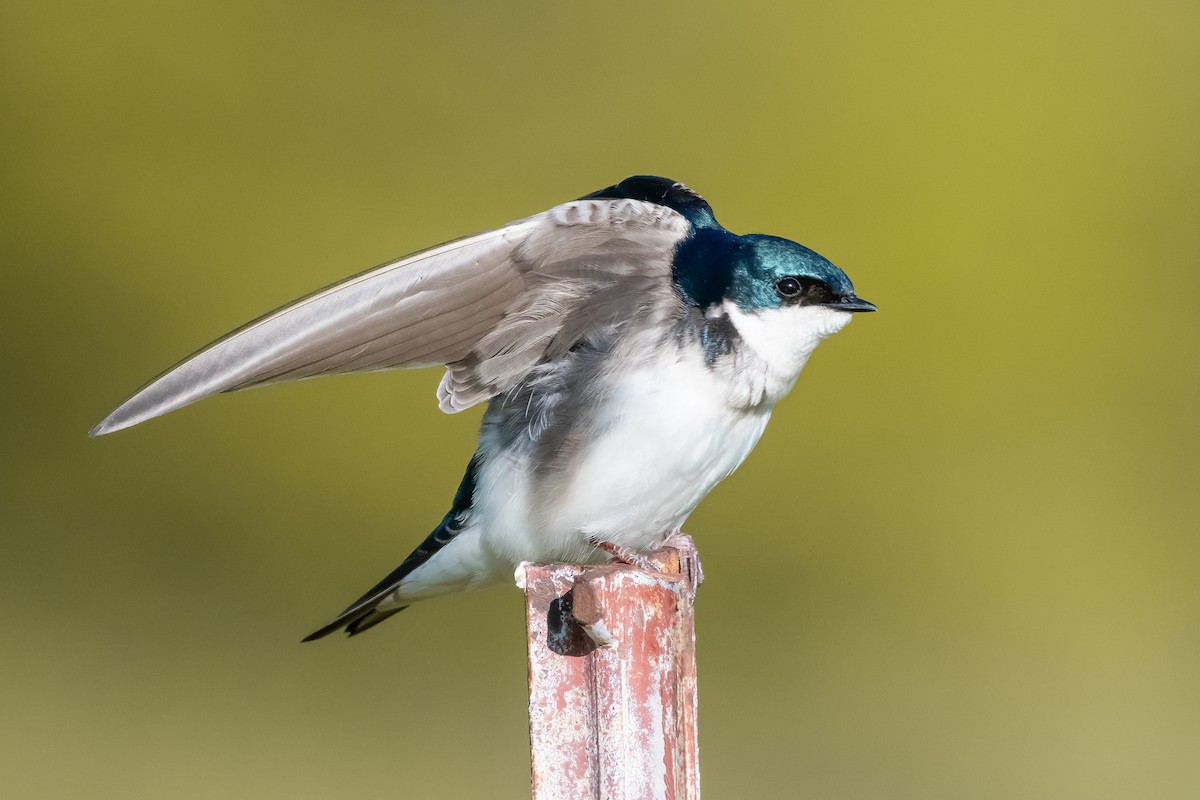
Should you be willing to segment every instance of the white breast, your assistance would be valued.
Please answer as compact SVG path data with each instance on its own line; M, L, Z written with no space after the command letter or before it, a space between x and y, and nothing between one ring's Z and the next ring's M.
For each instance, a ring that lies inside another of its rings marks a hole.
M703 497L743 461L761 436L772 408L735 409L727 402L729 390L722 378L705 366L699 352L671 349L660 357L616 377L601 429L606 432L590 445L556 485L556 491L533 507L527 477L510 474L507 479L511 493L495 506L484 536L500 551L523 558L580 560L596 555L587 538L591 537L639 549L651 548L680 526Z

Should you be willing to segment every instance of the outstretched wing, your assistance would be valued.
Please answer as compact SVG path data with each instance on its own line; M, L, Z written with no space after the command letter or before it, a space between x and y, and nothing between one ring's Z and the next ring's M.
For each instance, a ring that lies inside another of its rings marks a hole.
M669 291L674 248L692 229L683 215L656 203L617 198L577 200L493 231L447 243L375 268L291 303L223 337L160 376L112 412L91 434L99 435L126 428L217 393L324 374L449 365L438 392L440 407L447 412L462 410L509 388L549 352L566 349L592 325L610 323L617 310L602 300L618 285L654 293ZM627 316L639 313L636 307L622 310Z

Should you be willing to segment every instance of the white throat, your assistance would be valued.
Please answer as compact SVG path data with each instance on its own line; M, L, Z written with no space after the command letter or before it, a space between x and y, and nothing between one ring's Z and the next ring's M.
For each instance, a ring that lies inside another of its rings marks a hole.
M767 404L772 405L789 392L814 349L821 340L839 331L849 323L852 314L818 306L793 306L755 311L744 311L731 302L727 301L720 307L728 316L740 338L727 378L730 382L732 404L745 406Z

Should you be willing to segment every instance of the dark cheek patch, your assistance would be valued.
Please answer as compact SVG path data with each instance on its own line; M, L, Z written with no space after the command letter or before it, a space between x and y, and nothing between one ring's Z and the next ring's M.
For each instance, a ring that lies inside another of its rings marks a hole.
M799 305L822 305L835 301L835 295L829 285L819 280L807 278L801 280L804 285L804 290L799 296Z

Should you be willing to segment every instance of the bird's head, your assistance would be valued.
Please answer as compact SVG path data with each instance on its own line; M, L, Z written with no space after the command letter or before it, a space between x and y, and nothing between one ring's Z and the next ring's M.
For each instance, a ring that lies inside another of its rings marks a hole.
M676 257L675 279L683 295L702 308L733 307L744 314L766 315L773 318L827 320L838 329L849 321L849 313L875 311L875 305L858 297L848 276L824 257L804 246L783 238L761 234L735 235L722 228L697 230L681 244Z
M775 309L827 309L840 312L860 312L877 310L873 304L857 297L852 283L845 273L822 256L802 245L780 237L753 234L739 237L738 255L734 258L725 297L745 312L760 312Z
M705 333L706 350L711 359L733 345L719 336L720 320L727 319L740 340L751 347L782 375L796 376L820 340L844 328L854 312L876 311L874 304L858 298L848 276L824 257L798 243L778 237L756 234L739 236L719 227L697 229L678 249L675 264L675 280L682 295L702 309L706 320Z
M821 255L793 241L768 235L752 234L738 237L738 255L733 260L722 305L741 335L758 351L776 351L774 359L787 369L799 369L820 340L842 329L850 320L852 313L876 311L875 305L857 297L852 283L844 272Z

